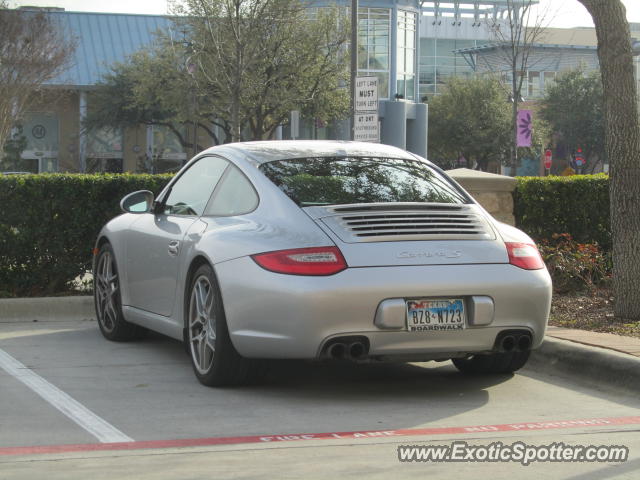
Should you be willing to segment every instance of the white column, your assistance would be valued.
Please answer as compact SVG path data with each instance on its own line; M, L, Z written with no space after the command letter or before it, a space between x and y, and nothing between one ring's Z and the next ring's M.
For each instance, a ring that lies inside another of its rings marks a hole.
M397 92L397 64L398 60L397 53L398 20L398 13L397 5L391 9L390 44L391 45L390 52L390 61L389 84L390 89L389 92L389 98L394 100L394 97Z

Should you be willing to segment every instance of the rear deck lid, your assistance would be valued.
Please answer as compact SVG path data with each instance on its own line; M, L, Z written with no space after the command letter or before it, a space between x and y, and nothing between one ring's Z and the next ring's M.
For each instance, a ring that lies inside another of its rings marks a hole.
M342 205L323 207L307 207L303 209L338 245L349 265L353 267L370 266L466 264L489 263L508 263L508 256L503 242L498 239L494 229L482 210L475 204L459 205L417 204L373 204L369 205Z
M260 165L261 171L292 200L308 214L322 230L329 235L340 248L350 267L371 266L489 263L508 263L508 256L503 242L498 239L491 222L484 211L462 190L441 171L428 162L417 159L377 157L327 156L272 161Z

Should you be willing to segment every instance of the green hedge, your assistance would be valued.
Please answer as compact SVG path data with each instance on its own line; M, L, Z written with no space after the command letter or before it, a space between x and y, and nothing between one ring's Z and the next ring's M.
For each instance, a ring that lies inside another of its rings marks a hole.
M597 175L580 175L564 177L519 177L514 195L516 226L526 232L536 240L550 239L553 234L569 233L578 243L597 243L605 250L611 250L609 200L609 180L606 174Z
M92 257L91 252L98 233L104 223L120 213L119 204L121 198L129 192L146 189L158 193L170 179L171 175L100 174L96 175L64 174L0 176L0 296L30 296L49 295L69 290L70 282L90 268Z

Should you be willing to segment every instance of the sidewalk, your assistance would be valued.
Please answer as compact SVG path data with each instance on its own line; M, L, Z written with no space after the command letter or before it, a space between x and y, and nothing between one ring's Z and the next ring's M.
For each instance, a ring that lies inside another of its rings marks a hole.
M640 338L629 337L606 333L594 332L585 330L571 329L549 326L546 333L547 336L565 340L590 346L599 347L635 356L640 358Z

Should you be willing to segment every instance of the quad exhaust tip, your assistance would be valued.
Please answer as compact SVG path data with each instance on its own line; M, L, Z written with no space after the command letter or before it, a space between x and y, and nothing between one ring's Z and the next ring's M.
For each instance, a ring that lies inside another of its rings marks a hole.
M518 340L518 349L521 351L525 351L530 349L531 347L531 337L528 335L522 335Z
M514 350L516 346L516 341L515 337L511 335L506 335L502 340L502 350L506 352L510 352Z
M368 353L369 348L368 339L365 337L359 338L361 337L346 337L333 340L328 347L325 347L325 357L332 359L356 360L365 357Z
M532 341L531 333L527 331L521 331L515 330L513 331L503 331L497 337L494 350L500 352L506 353L515 352L523 352L531 349Z
M342 343L333 343L328 349L328 354L330 358L338 359L342 359L345 358L347 350L346 345Z
M350 357L356 359L362 357L365 353L366 350L364 345L360 342L354 342L349 345L349 353Z

